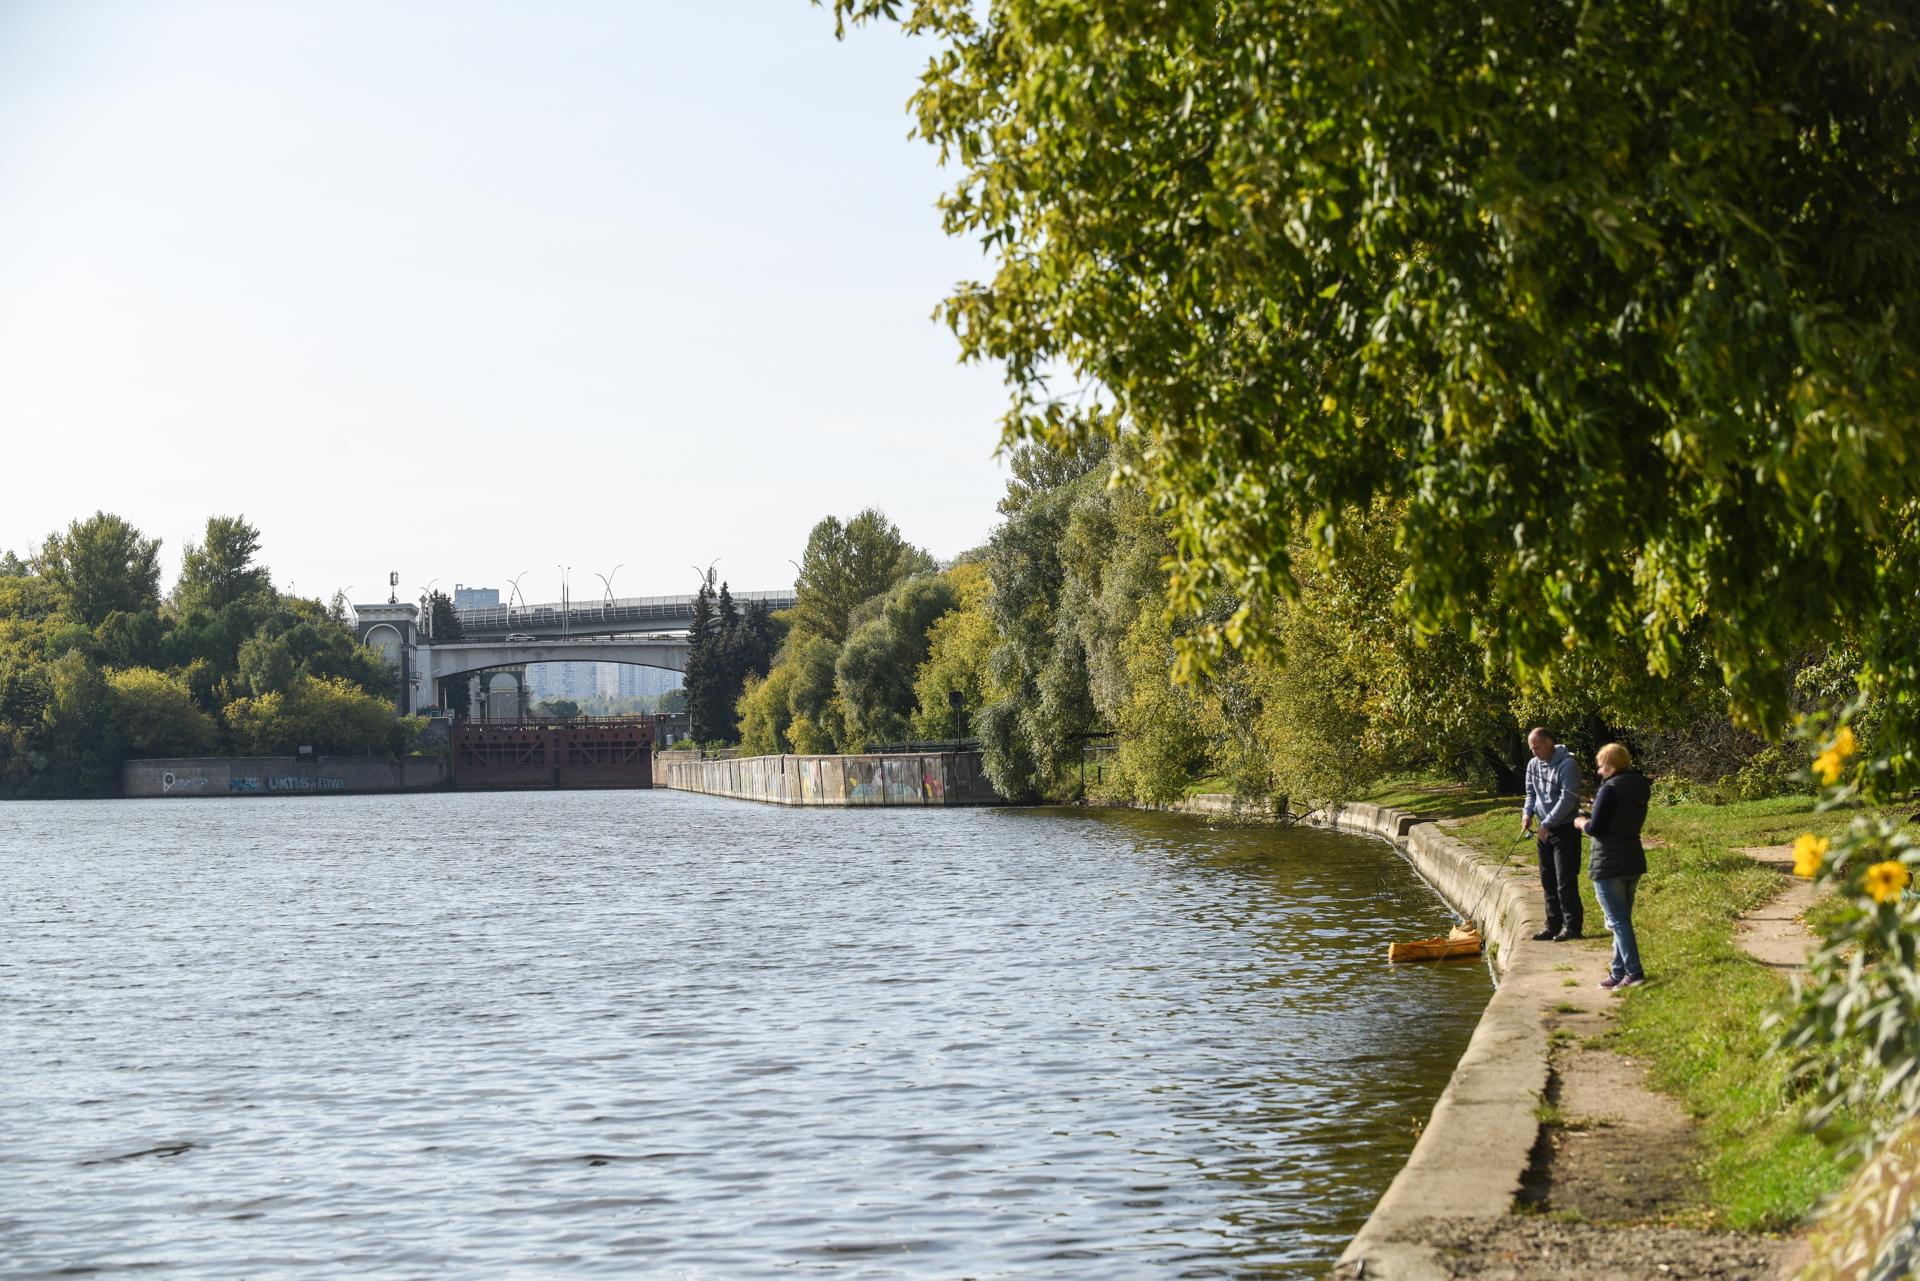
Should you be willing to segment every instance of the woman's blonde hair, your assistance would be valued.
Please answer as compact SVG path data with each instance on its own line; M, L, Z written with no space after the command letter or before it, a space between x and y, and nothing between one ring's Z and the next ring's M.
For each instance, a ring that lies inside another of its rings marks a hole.
M1631 768L1633 761L1630 752L1622 743L1611 742L1598 749L1597 756L1599 761L1609 765L1617 771Z

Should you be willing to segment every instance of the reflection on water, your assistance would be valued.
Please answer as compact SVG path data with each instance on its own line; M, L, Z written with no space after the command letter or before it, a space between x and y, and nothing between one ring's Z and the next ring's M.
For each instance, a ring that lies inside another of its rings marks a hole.
M575 1275L706 1277L1308 1277L1336 1254L1403 1160L1490 990L1478 966L1387 968L1387 942L1444 925L1440 904L1385 845L1335 834L1207 827L1188 818L1119 812L786 810L675 793L580 793L0 805L0 904L9 938L0 960L0 1275L133 1270L198 1277Z

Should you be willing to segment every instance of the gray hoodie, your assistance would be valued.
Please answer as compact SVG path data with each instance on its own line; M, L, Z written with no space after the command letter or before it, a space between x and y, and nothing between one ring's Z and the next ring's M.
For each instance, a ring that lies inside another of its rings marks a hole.
M1522 814L1533 816L1541 828L1555 828L1571 823L1577 809L1581 775L1578 764L1564 744L1558 744L1550 759L1543 761L1536 757L1528 759L1525 774L1526 803Z

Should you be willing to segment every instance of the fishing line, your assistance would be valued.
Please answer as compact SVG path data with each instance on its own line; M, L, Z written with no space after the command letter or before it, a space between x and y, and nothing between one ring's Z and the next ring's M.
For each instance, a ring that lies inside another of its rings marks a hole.
M1514 853L1531 834L1524 832L1510 844L1490 880L1461 924L1473 927L1480 909L1489 894L1501 881L1502 875L1509 866Z

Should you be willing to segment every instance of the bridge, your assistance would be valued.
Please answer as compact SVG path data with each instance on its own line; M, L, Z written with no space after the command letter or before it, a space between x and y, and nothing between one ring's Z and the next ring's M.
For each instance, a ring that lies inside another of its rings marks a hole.
M456 609L465 640L503 639L509 636L548 637L573 637L627 633L686 631L692 627L695 596L691 594L617 599L589 604L577 602L511 606L470 606ZM732 595L736 606L743 609L751 602L763 602L770 611L792 608L796 592L790 588L770 591L746 591Z
M684 673L690 646L685 630L642 633L632 629L565 636L516 631L498 636L436 642L420 628L420 610L415 604L395 602L355 605L357 638L380 651L400 678L395 710L408 715L421 708L445 706L445 682L456 677L477 676L475 700L484 708L497 677L512 679L520 716L527 714L526 667L535 663L606 662L647 666ZM523 611L514 609L516 629Z

